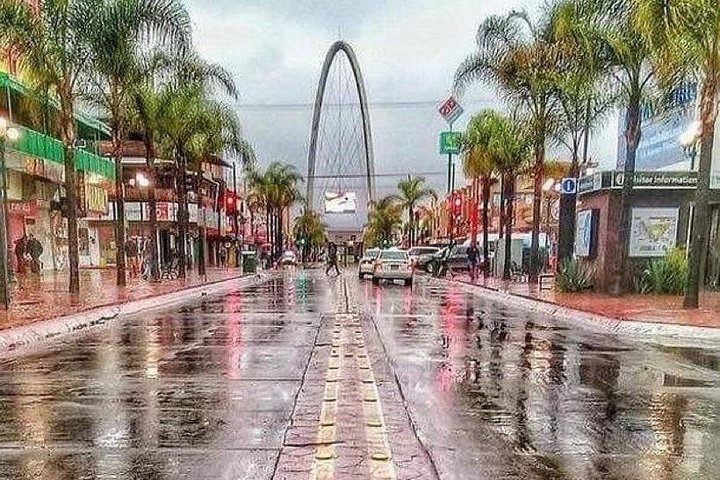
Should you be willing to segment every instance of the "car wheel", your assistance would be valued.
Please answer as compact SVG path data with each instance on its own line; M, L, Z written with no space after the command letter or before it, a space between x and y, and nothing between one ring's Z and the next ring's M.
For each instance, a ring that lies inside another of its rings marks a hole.
M379 285L380 279L375 277L373 277L372 280L373 285Z
M359 279L362 280L364 279L364 277L363 273L359 273L358 276Z
M406 279L404 282L405 286L412 286L413 282L413 279Z

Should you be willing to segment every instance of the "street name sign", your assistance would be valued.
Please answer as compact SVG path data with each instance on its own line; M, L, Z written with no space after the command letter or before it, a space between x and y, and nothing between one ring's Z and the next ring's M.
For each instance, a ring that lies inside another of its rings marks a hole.
M461 133L459 132L445 131L440 133L439 144L439 148L440 154L446 155L447 154L451 154L456 155L461 153Z

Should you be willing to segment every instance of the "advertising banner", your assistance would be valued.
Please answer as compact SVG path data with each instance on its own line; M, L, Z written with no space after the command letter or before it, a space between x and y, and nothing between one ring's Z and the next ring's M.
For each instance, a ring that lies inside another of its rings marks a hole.
M324 196L325 202L325 214L340 214L355 213L357 208L357 197L355 192L325 192Z

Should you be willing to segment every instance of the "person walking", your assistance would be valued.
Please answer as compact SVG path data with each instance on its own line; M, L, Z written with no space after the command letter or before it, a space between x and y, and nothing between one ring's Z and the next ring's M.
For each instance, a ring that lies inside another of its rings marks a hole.
M227 265L228 249L225 243L224 243L220 245L219 252L218 251L220 266L221 268L226 269Z
M26 271L26 264L25 257L27 250L27 243L28 239L25 233L23 236L15 241L14 252L16 259L16 272L19 274L24 274Z
M30 256L31 260L31 271L36 274L39 274L42 268L40 258L43 252L43 247L41 243L35 238L33 234L30 234L27 243L26 248L27 252Z
M134 278L138 277L139 273L139 267L138 260L139 250L138 245L135 239L131 237L126 241L125 246L125 253L127 261L130 277Z
M329 242L327 250L327 262L326 275L329 275L330 271L334 268L336 272L336 276L341 275L337 263L337 247L333 242Z
M473 240L468 248L467 252L468 270L471 283L475 281L477 274L477 270L480 254L480 252L478 248L475 240Z

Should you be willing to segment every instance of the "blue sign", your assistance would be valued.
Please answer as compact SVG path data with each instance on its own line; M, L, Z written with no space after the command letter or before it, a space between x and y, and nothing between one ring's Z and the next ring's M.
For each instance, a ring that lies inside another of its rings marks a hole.
M561 185L561 194L568 195L577 193L577 178L569 177L562 179Z

